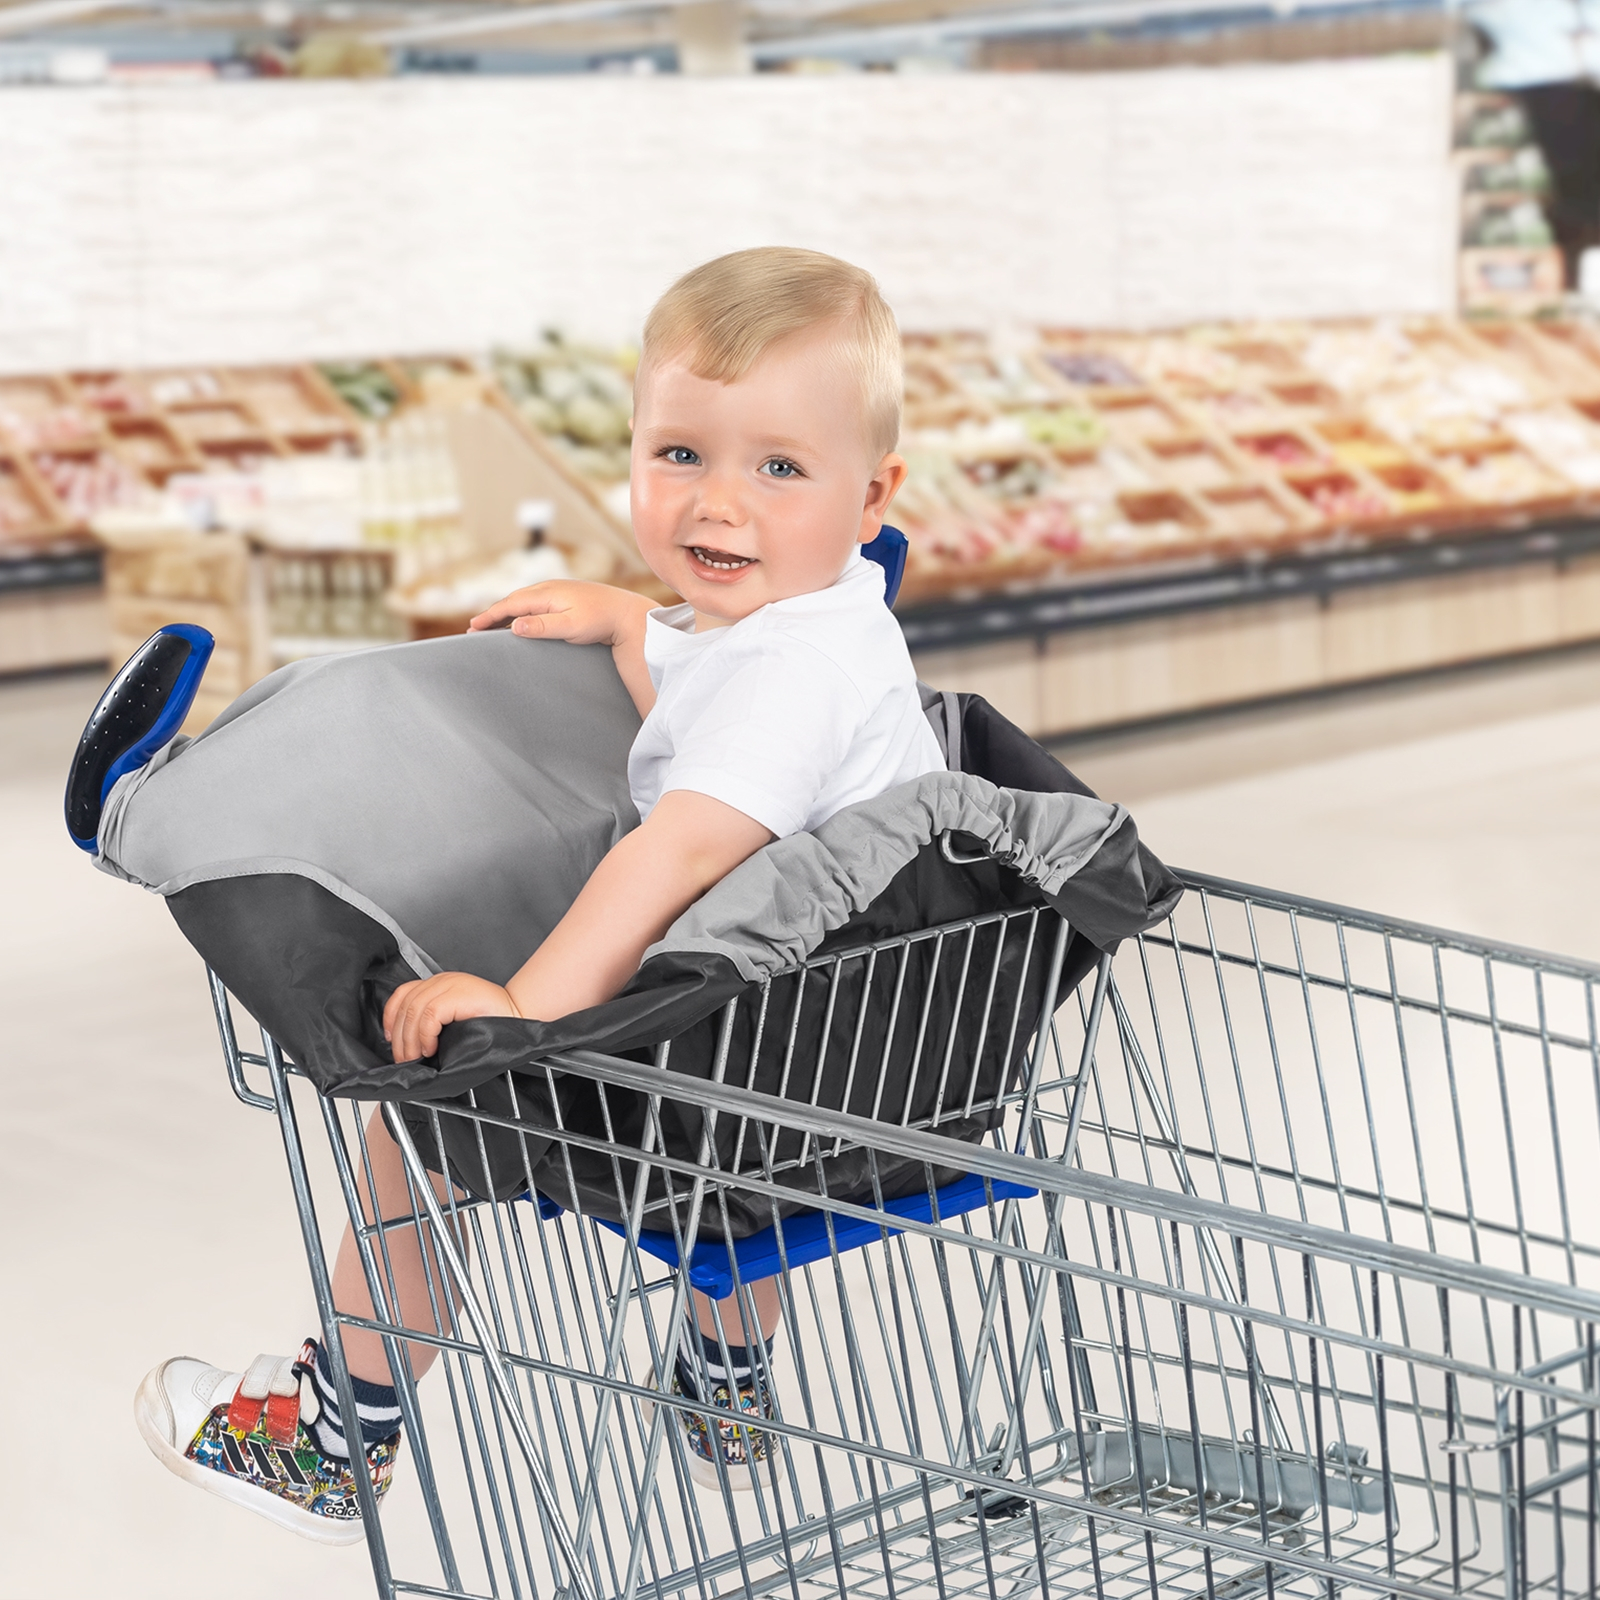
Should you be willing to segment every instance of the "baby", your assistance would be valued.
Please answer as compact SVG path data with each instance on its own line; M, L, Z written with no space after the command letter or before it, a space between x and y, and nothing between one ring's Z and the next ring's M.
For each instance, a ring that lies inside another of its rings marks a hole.
M868 273L823 254L775 247L731 254L688 273L665 294L647 320L635 392L631 495L634 533L646 564L684 603L664 610L628 590L564 580L521 589L471 621L475 631L507 625L524 637L607 644L643 722L630 752L628 781L642 823L606 854L558 926L504 986L450 971L398 987L382 1022L396 1062L432 1055L448 1023L483 1015L552 1020L611 999L637 970L645 950L704 892L772 839L815 828L840 809L945 766L924 714L903 636L884 603L884 574L858 548L875 538L908 468L896 452L903 392L900 341L893 316ZM336 1543L359 1538L348 1442L358 1429L376 1485L386 1486L401 1416L381 1336L347 1327L343 1337L360 1416L342 1419L326 1353L308 1339L298 1360L261 1358L243 1378L181 1357L147 1376L137 1409L147 1441L174 1471L313 1537ZM779 1312L776 1280L766 1279L751 1294L759 1327L750 1329L738 1302L693 1298L700 1348L680 1355L673 1391L755 1414L771 1406L762 1378ZM706 1484L763 1449L764 1435L681 1411L691 1471ZM267 1472L268 1452L245 1454L228 1433L299 1393L297 1475ZM408 1327L434 1326L422 1246L414 1230L393 1230L389 1246L400 1316ZM390 1217L411 1211L400 1154L377 1115L366 1132L379 1209ZM335 1306L358 1317L373 1314L353 1234L347 1228L333 1276ZM413 1344L409 1356L419 1377L438 1352Z

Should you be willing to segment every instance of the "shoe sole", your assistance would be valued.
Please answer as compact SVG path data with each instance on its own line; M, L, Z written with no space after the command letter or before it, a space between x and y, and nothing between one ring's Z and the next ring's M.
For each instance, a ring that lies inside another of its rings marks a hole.
M252 1512L306 1538L327 1545L346 1546L362 1542L366 1536L362 1521L340 1522L308 1512L255 1485L246 1483L195 1462L174 1445L170 1436L174 1422L161 1380L170 1362L164 1362L144 1377L133 1402L137 1427L148 1448L169 1471L193 1485Z

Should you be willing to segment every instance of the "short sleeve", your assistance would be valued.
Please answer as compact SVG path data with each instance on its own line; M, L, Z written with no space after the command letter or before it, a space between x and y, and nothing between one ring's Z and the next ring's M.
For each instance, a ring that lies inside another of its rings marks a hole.
M838 772L868 714L860 692L838 664L804 640L768 636L723 665L724 681L701 703L688 726L673 729L674 752L660 792L689 791L708 795L751 817L781 838L801 830L825 785Z

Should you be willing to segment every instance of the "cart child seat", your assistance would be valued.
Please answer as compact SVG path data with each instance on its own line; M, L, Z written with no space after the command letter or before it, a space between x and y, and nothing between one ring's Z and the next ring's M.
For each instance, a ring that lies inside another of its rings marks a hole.
M926 706L953 768L909 783L757 853L680 917L615 1000L550 1024L489 1017L449 1026L433 1059L395 1064L381 1038L382 1003L398 983L438 970L468 970L502 982L560 919L600 858L637 821L626 786L626 755L639 721L605 650L485 633L296 663L261 681L194 740L175 739L107 785L94 841L98 866L162 894L180 927L225 983L327 1093L401 1101L432 1162L450 1162L472 1191L498 1200L531 1188L562 1205L616 1220L621 1209L609 1163L533 1133L459 1128L419 1108L464 1097L547 1128L592 1124L592 1096L534 1064L572 1049L668 1059L673 1071L709 1078L731 1057L748 1061L747 1087L778 1089L801 1052L814 1064L814 1102L981 1139L1018 1072L1046 995L1068 993L1105 949L1164 915L1180 892L1120 807L1102 801L977 697L925 693ZM923 1183L921 1171L853 1171L849 1155L814 1164L783 1150L775 1154L794 1199L706 1218L708 1232L736 1239L766 1230L824 1185L835 1195L882 1182L889 1199ZM866 939L977 919L973 961L987 965L982 985L937 982L934 945L912 941L901 974L844 959ZM1060 958L1052 963L1049 937L1025 936L1001 914L1031 907L1066 919ZM751 1158L730 1123L715 1139L728 1162ZM919 1016L893 1015L895 988L926 994ZM789 1007L780 1028L757 1014L758 991ZM697 1152L705 1121L696 1112L672 1132ZM805 977L805 962L839 956L832 981ZM969 1081L941 1083L938 1060L967 1062ZM752 998L729 1023L724 1009L741 994ZM644 1107L625 1111L642 1134ZM456 1135L475 1148L439 1149Z

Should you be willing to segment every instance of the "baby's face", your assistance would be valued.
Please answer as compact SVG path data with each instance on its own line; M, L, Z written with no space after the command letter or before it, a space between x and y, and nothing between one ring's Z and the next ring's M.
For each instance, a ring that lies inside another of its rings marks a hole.
M899 456L871 457L858 383L822 337L801 337L772 348L740 381L726 384L697 377L681 359L658 364L645 374L636 395L632 456L632 517L637 544L652 572L695 607L700 630L740 620L771 602L825 588L835 582L856 543L873 539L906 469Z

